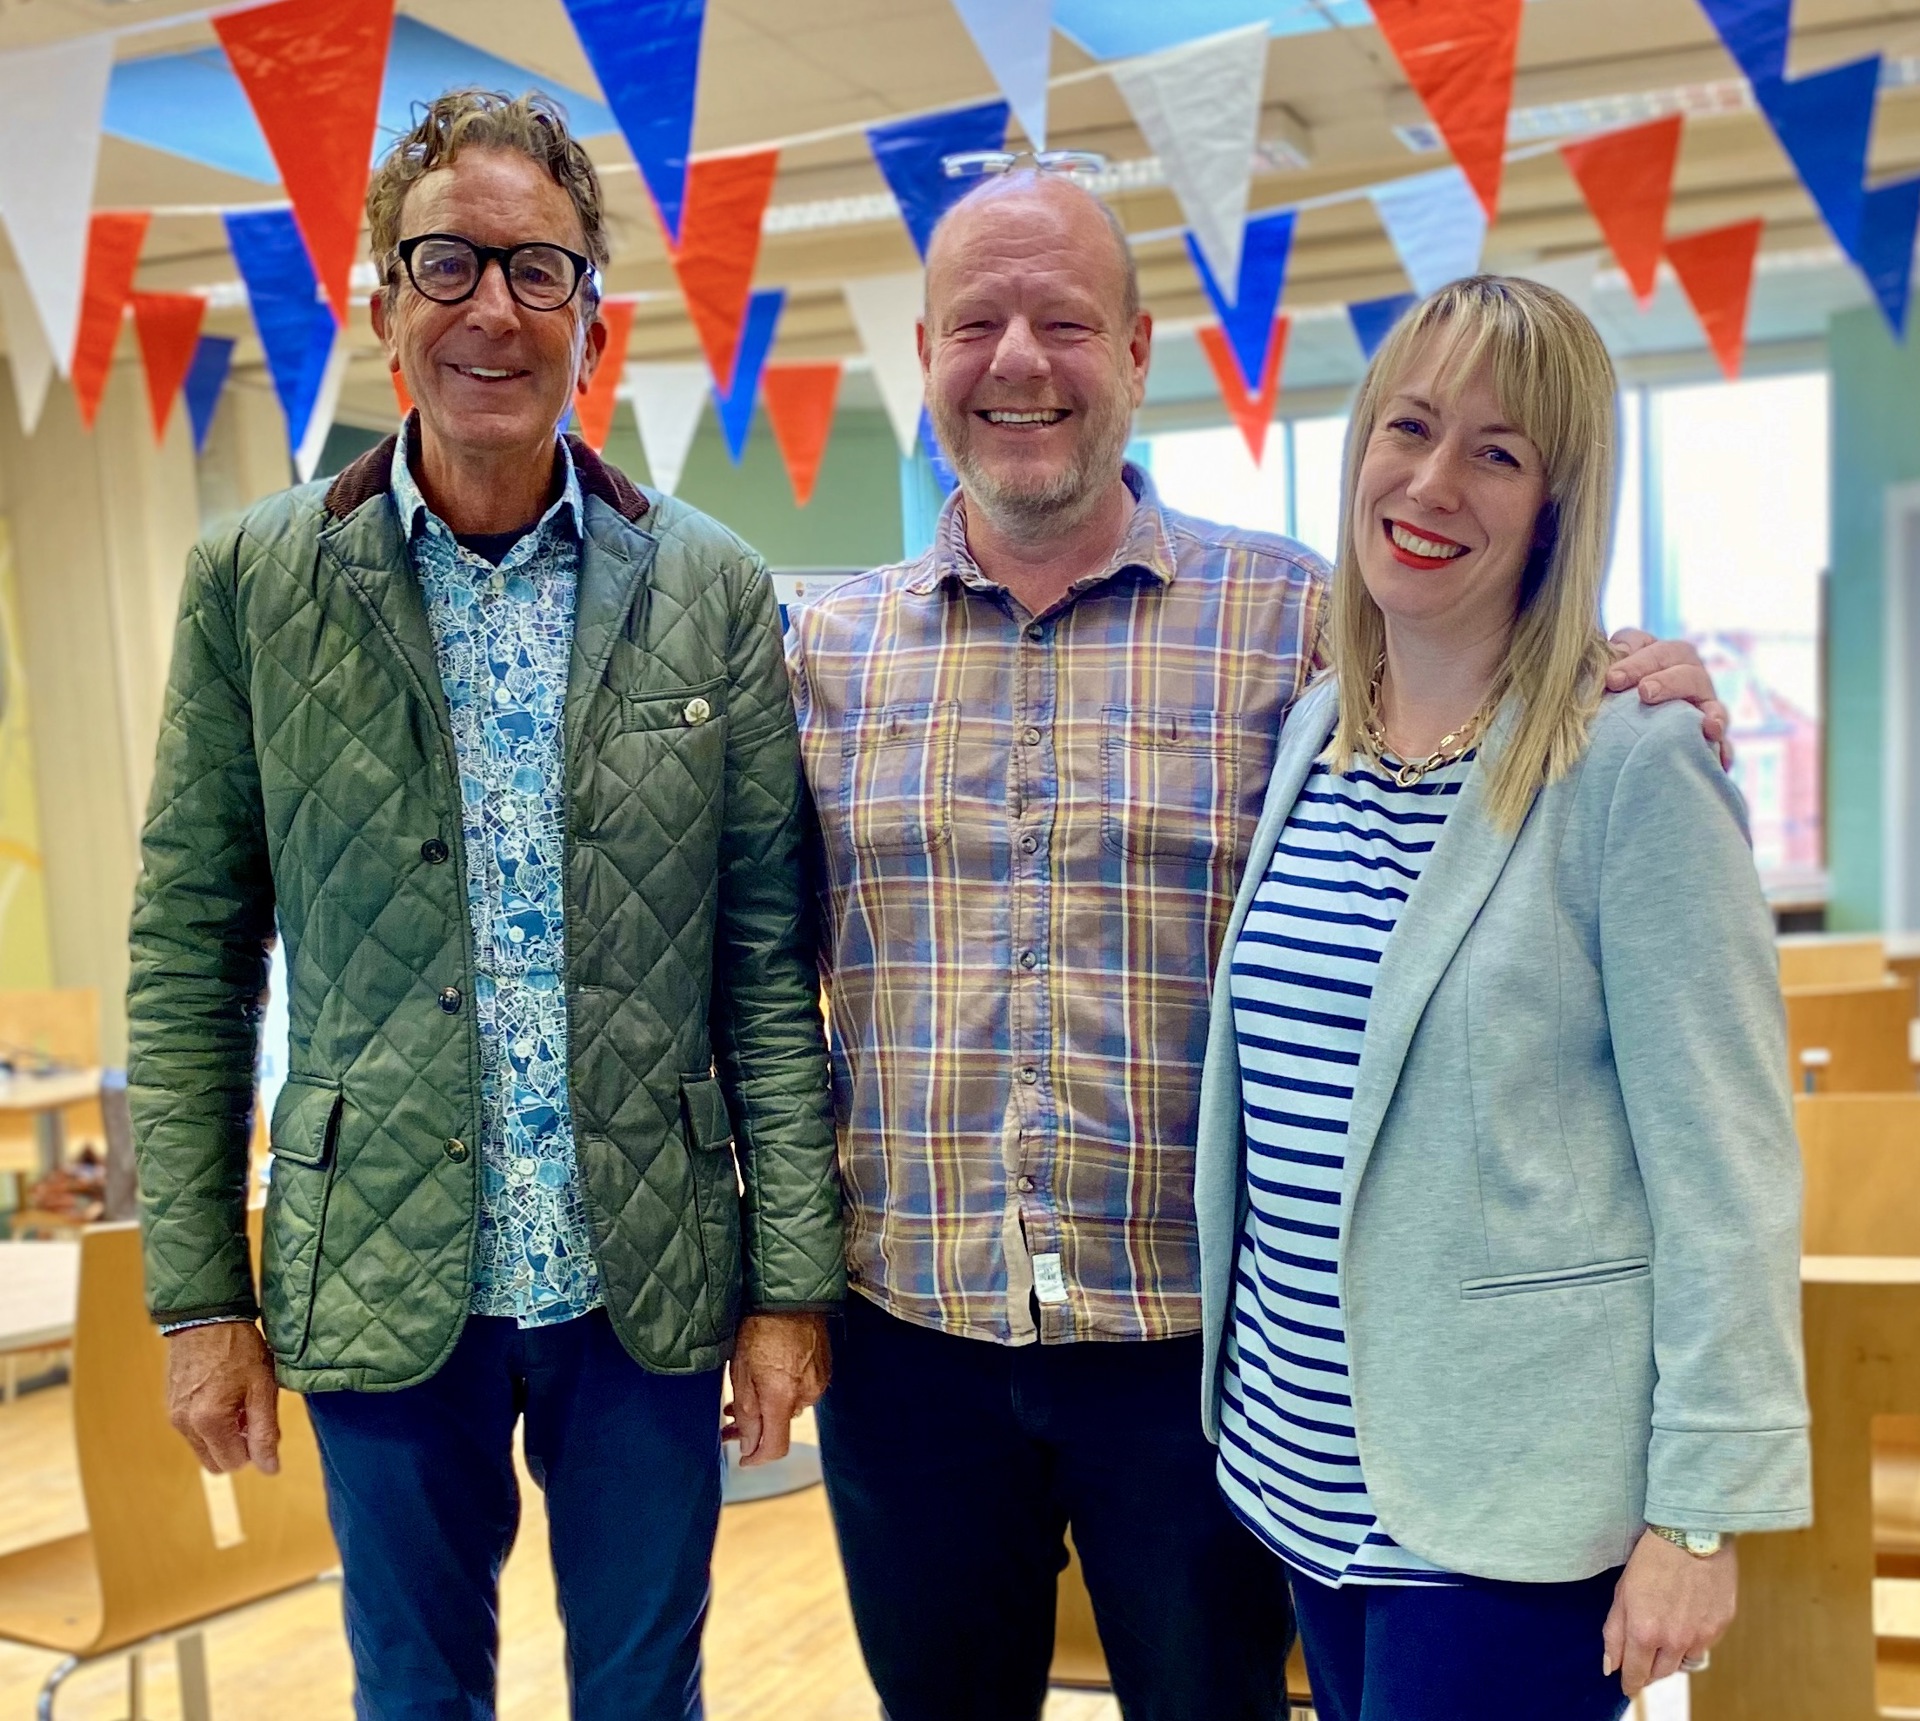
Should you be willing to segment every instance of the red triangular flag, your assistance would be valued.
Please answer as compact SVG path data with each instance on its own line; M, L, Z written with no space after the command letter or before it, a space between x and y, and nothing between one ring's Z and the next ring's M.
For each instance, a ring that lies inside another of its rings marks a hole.
M1655 289L1683 121L1677 114L1647 124L1562 146L1561 153L1642 307L1651 302Z
M94 425L137 270L139 255L150 218L146 211L96 212L91 216L82 303L70 374L83 423L90 430Z
M831 429L842 368L839 361L824 363L769 364L762 373L762 397L798 506L803 508L809 503Z
M1492 221L1497 213L1521 19L1525 0L1371 0L1376 24Z
M1224 332L1218 325L1204 325L1196 331L1229 413L1242 432L1256 465L1262 461L1265 443L1279 389L1279 380L1290 327L1289 317L1284 314L1276 318L1258 395L1249 395Z
M396 0L280 0L276 3L216 13L211 21L267 140L321 286L340 324L349 313L349 277L357 251Z
M193 362L206 309L206 300L198 294L134 292L131 296L136 332L141 347L156 443L163 442L173 403Z
M1666 240L1665 251L1728 380L1738 379L1743 356L1748 303L1763 221L1756 219Z
M621 380L636 307L633 300L609 300L602 303L599 314L607 325L608 339L590 386L579 394L576 404L582 436L596 452L603 449L610 433L615 411L615 396Z
M679 247L670 253L684 298L719 393L728 394L761 240L761 226L779 160L777 150L751 154L695 160L689 165Z
M402 373L398 368L390 368L390 376L401 419L404 422L414 409L414 403Z

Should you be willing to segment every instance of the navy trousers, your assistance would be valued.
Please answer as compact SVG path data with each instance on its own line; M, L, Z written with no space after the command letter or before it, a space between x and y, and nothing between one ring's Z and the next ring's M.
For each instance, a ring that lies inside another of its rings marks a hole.
M861 1647L889 1721L1030 1721L1042 1713L1054 1640L1056 1591L1070 1525L1120 1706L1128 1721L1285 1721L1284 1667L1293 1634L1283 1569L1226 1509L1214 1479L1215 1453L1200 1431L1200 1339L1007 1347L924 1329L891 1317L855 1293L835 1348L832 1383L819 1411L825 1477Z
M1476 1579L1449 1587L1360 1585L1331 1588L1296 1572L1292 1588L1318 1721L1508 1721L1616 1721L1628 1708L1618 1674L1602 1677L1602 1630L1620 1573L1617 1569L1575 1583L1507 1583Z
M511 1320L471 1317L448 1362L422 1385L388 1393L341 1391L310 1394L306 1400L323 1462L330 1517L342 1557L346 1628L355 1669L358 1721L489 1721L495 1714L499 1576L517 1528L520 1501L511 1451L514 1424L523 1417L527 1465L545 1495L559 1605L566 1633L571 1712L577 1721L683 1721L700 1716L700 1645L720 1503L719 1370L681 1377L650 1374L626 1355L602 1310L562 1324L521 1330Z

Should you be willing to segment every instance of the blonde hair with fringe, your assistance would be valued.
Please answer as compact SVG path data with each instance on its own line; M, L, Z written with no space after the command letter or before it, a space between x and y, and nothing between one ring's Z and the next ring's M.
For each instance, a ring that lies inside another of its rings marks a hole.
M1442 375L1454 384L1486 365L1503 414L1538 448L1545 466L1547 498L1522 582L1517 614L1492 696L1517 700L1519 715L1491 767L1486 803L1494 823L1513 830L1523 821L1539 788L1565 775L1581 757L1602 695L1609 656L1599 622L1599 602L1612 529L1617 438L1616 375L1601 338L1588 318L1564 295L1532 280L1486 275L1457 280L1433 294L1402 318L1370 363L1353 408L1345 449L1340 544L1333 579L1328 651L1338 684L1338 721L1325 758L1342 770L1363 750L1373 677L1384 652L1384 619L1363 581L1358 561L1355 513L1361 464L1384 406L1418 354L1441 342Z

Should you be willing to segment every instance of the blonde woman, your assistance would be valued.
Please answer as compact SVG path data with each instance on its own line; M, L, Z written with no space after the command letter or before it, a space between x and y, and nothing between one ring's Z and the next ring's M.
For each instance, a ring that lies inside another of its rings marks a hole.
M1770 925L1746 841L1743 809L1692 713L1606 693L1598 604L1613 502L1616 379L1598 334L1565 297L1526 281L1481 276L1446 287L1412 312L1376 355L1353 410L1331 628L1332 672L1289 715L1216 981L1196 1170L1208 1343L1206 1414L1229 1504L1288 1567L1321 1721L1449 1721L1494 1710L1506 1721L1616 1718L1641 1685L1705 1658L1735 1613L1735 1535L1808 1523L1810 1486L1797 1295L1799 1188Z

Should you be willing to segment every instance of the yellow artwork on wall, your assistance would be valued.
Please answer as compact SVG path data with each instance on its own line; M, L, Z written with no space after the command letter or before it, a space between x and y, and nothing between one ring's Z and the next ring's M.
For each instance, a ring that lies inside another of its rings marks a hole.
M14 570L6 520L0 518L0 989L40 989L53 984L35 789L31 760L27 693L19 646Z

